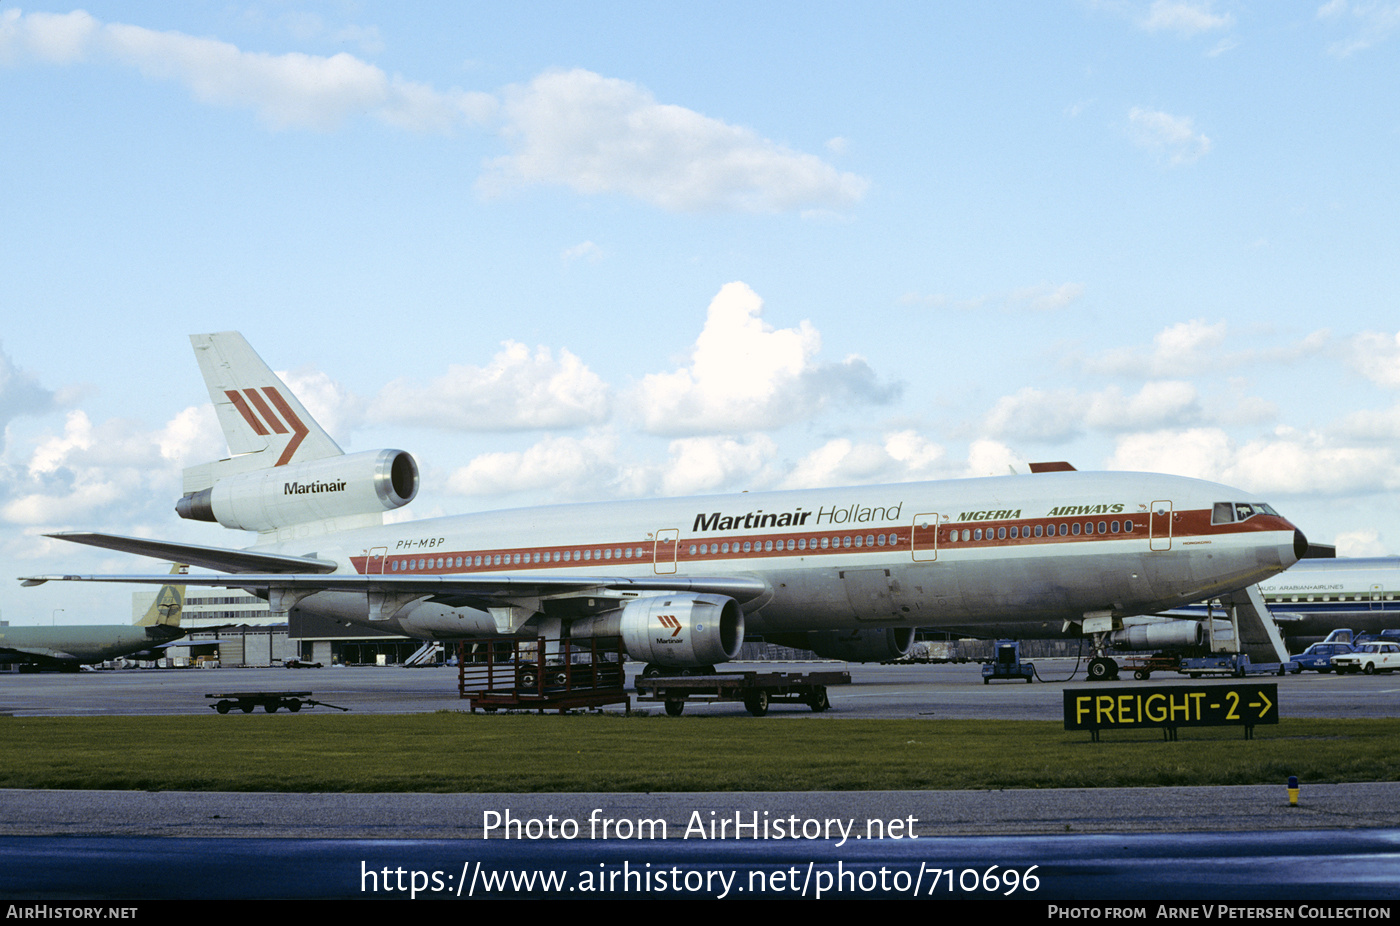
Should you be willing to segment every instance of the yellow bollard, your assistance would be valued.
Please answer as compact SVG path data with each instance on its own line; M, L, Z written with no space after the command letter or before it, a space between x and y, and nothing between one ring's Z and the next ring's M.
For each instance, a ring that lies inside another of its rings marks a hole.
M1288 780L1288 786L1289 804L1296 807L1298 803L1299 791L1299 785L1297 776L1290 776Z

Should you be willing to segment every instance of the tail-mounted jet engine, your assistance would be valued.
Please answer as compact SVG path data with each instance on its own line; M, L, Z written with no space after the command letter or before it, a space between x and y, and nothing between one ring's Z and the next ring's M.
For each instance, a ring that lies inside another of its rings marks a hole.
M266 532L281 526L352 515L380 514L407 504L415 498L419 485L419 470L412 456L405 451L385 449L331 457L218 477L211 487L186 494L176 503L177 514L186 519L217 522L228 528Z
M629 656L659 666L678 668L709 666L737 658L744 638L744 615L737 602L730 597L708 594L677 594L636 599L621 608L593 617L576 620L570 625L570 637L576 639L597 636L620 636Z

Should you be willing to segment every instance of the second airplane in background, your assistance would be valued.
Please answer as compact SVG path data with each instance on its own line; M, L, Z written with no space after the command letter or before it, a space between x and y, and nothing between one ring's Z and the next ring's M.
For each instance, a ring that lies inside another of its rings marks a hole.
M186 584L241 587L268 599L278 614L297 610L429 640L511 634L562 638L621 635L628 654L662 671L707 668L734 658L747 633L797 645L828 657L877 662L906 652L916 628L948 628L985 635L1008 625L1042 637L1045 627L1091 635L1099 652L1106 636L1137 617L1214 597L1262 615L1256 584L1291 566L1307 549L1303 534L1267 504L1237 489L1199 480L1155 474L1058 471L979 479L540 507L384 524L383 513L409 503L419 490L419 469L408 452L389 450L344 454L237 332L191 337L232 457L186 470L179 515L256 535L250 549L230 549L93 533L57 534L66 540L188 563L225 574L188 576ZM160 582L161 577L51 575L26 580ZM1109 675L1114 664L1101 656L1091 664L1091 675Z

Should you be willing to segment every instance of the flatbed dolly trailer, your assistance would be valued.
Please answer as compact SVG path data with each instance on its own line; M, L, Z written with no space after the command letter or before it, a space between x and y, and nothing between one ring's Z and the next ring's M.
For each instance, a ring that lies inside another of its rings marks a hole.
M272 713L284 708L291 712L298 712L304 707L326 706L341 711L348 711L350 708L340 707L313 700L311 691L278 691L276 692L245 692L209 693L204 696L208 699L219 699L208 706L222 714L228 714L234 707L245 713L252 713L256 707L262 706L265 712Z
M688 700L719 702L742 702L753 716L764 716L773 703L792 703L805 704L818 713L830 708L827 690L828 686L851 684L850 672L844 671L799 673L747 671L694 676L642 676L635 681L640 701L663 701L667 715L680 716Z
M1182 658L1176 672L1198 678L1204 675L1221 675L1240 678L1250 675L1283 675L1297 665L1293 662L1275 663L1253 663L1247 654L1224 654L1211 656Z
M1125 668L1132 670L1134 678L1138 680L1148 680L1153 672L1160 672L1177 671L1180 661L1179 656L1158 654L1150 656L1124 656L1120 658Z

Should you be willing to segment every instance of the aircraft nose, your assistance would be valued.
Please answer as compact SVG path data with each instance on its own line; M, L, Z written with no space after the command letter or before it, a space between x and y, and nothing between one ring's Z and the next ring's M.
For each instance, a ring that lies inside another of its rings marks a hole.
M1304 558L1308 549L1309 545L1307 538L1301 531L1295 528L1294 532L1293 549L1295 562Z

